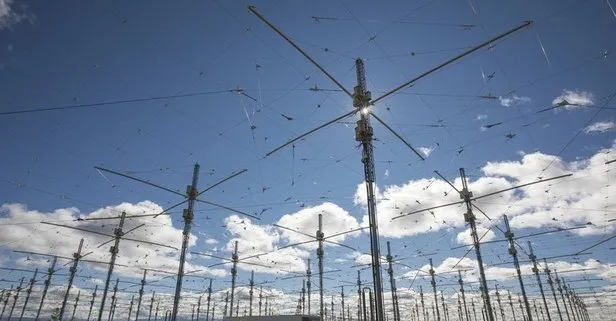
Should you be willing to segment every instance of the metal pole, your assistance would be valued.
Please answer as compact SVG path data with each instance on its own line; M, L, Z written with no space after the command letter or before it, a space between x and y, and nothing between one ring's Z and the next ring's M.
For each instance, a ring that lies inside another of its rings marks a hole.
M558 290L560 293L563 304L567 317L568 321L571 321L571 318L567 307L567 303L565 299L565 297L563 293L560 280L556 271L555 272L555 278L557 282Z
M497 302L499 309L501 313L501 320L505 321L505 316L503 308L501 304L500 295L499 291L498 290L498 285L495 285L497 300Z
M99 310L98 317L97 321L101 321L104 311L107 294L109 289L109 285L115 264L115 262L118 253L120 240L123 235L122 229L124 224L126 213L122 212L119 223L118 227L114 230L114 234L115 240L114 245L110 247L111 258L110 259L105 285L101 299L101 306Z
M316 238L318 242L317 255L318 259L319 279L319 285L320 307L320 316L321 320L324 320L324 307L323 290L324 292L323 285L323 272L324 268L323 263L323 255L324 257L323 245L324 235L322 231L322 214L318 214L318 229L316 234Z
M262 314L262 287L260 287L259 298L259 316L263 315Z
M155 313L154 321L158 321L157 320L159 309L159 303L158 301L156 306Z
M507 293L508 291L508 298L512 313L513 321L517 321L516 320L515 312L511 295L510 291L508 289Z
M87 320L88 321L90 321L92 311L94 303L96 297L96 293L98 288L98 285L95 285L95 287L90 304Z
M215 318L215 312L216 306L216 302L214 302L212 308L212 315L211 319L214 320Z
M466 205L467 211L464 215L465 221L469 223L470 227L477 259L480 277L480 289L482 292L482 297L487 316L487 321L494 321L494 315L492 309L484 268L480 248L479 238L476 227L475 216L472 210L472 206L471 199L474 195L468 189L468 185L464 169L460 167L460 174L463 186L464 187L460 193L460 198L463 199Z
M424 320L427 320L427 317L425 307L423 291L422 286L420 286L420 299L423 315Z
M252 316L253 301L253 297L254 279L254 271L251 271L251 277L249 285L250 285L249 296L249 316Z
M115 310L117 299L116 295L117 293L118 288L119 278L117 278L113 290L112 298L112 302L108 320L113 320Z
M364 166L365 183L367 192L367 207L369 222L373 280L375 296L375 309L376 321L383 321L384 319L380 257L380 253L378 223L376 216L376 202L374 194L375 175L373 149L372 141L373 139L373 130L370 124L369 111L369 105L372 97L370 92L366 90L365 69L362 59L357 58L356 63L357 85L354 89L353 100L353 106L360 111L360 119L357 123L356 132L356 141L361 142L363 151L361 160Z
M229 297L229 293L227 290L225 298L225 302L223 314L224 317L227 317L227 312ZM229 316L232 316L232 312L231 313L230 311Z
M6 291L6 296L4 300L3 301L3 306L2 310L0 314L0 320L1 320L3 316L11 294L13 287L13 285L11 285L10 290ZM2 296L4 296L5 292L3 289L0 299L2 299Z
M344 288L342 285L341 290L341 305L342 317L342 321L346 321L345 314L345 309L344 292Z
M195 304L192 304L192 308L191 321L194 321L195 311Z
M572 316L574 321L580 321L573 303L571 299L570 293L564 280L563 278L563 289L565 292L566 297L569 302L569 306L571 311L572 311Z
M75 314L77 309L80 296L80 291L78 291L78 294L75 301L74 305L74 309L72 315L71 320L74 320L75 318Z
M239 304L240 300L238 297L236 308L236 317L240 316L239 315Z
M209 279L209 285L207 291L208 291L206 307L206 321L209 321L209 315L211 299L212 285L212 279ZM199 311L198 309L197 316L197 320L199 317ZM200 305L200 300L199 303Z
M430 265L430 269L429 272L431 276L431 284L433 288L434 298L434 306L436 314L436 317L437 321L441 321L440 314L438 306L438 300L436 286L435 276L435 272L433 266L433 262L431 258L429 260Z
M22 320L24 314L30 297L34 284L36 281L36 277L38 273L38 267L35 271L33 276L31 280L30 278L30 283L28 288L26 291L27 294L26 295L24 304L22 308L21 314L19 320L20 321Z
M147 268L143 273L143 277L141 281L141 286L139 292L137 307L135 319L135 321L138 321L139 317L142 299L144 291L144 287L146 283L146 278Z
M361 288L362 284L360 274L360 270L358 270L357 273L357 284L358 302L357 311L358 317L358 321L362 321L361 304L361 302L360 304L362 296L361 293ZM365 320L366 319L362 320L365 321Z
M545 308L548 321L552 321L551 316L549 312L549 308L545 296L541 279L539 273L539 271L536 260L536 257L533 252L532 245L530 241L528 241L529 251L530 251L529 256L533 264L533 266L532 270L534 273L536 277L539 286L540 292L544 305Z
M52 277L55 272L55 266L57 261L57 257L55 255L52 260L52 263L50 267L47 272L48 276L46 280L44 282L44 286L39 306L35 319L35 321L38 321L44 302Z
M268 297L266 297L265 300L265 304L264 315L267 316L268 314Z
M519 294L518 295L518 301L521 312L522 310L523 321L528 321L527 319L527 315L525 313L525 309L523 305L522 300Z
M200 167L198 163L195 163L193 173L191 185L187 186L186 195L188 200L187 207L183 212L184 226L182 238L182 245L179 264L174 298L173 309L171 316L171 321L176 321L181 294L181 291L183 283L184 267L190 234L191 233L192 221L194 217L194 204L198 193L197 188L199 172Z
M308 259L307 264L308 265L306 273L307 277L307 285L308 305L308 315L311 315L311 274L312 276L311 267L311 261L312 260Z
M234 293L235 289L235 284L237 272L238 255L237 254L238 245L238 241L235 241L234 246L234 251L232 255L232 263L231 274L232 278L231 283L231 290L230 303L229 316L233 316Z
M445 320L446 321L447 321L446 312L446 306L444 298L443 291L441 291L441 300L443 312L443 316ZM458 299L459 301L459 298Z
M546 259L544 259L545 269L546 270L544 270L547 275L548 281L549 286L550 286L552 294L553 294L554 301L556 305L557 312L559 316L560 321L564 321L563 318L558 301L556 293L551 275L551 271L548 266L548 264Z
M152 320L151 319L151 316L154 303L155 291L153 291L152 294L151 303L149 309L148 321Z
M400 320L395 307L396 290L395 283L393 275L393 258L391 254L390 243L391 242L387 241L387 254L386 259L388 263L388 267L387 272L389 276L390 285L393 308L393 313L394 321L398 321Z
M520 266L517 255L517 250L515 247L514 239L514 235L511 231L507 215L503 215L505 225L506 229L505 236L508 240L509 246L508 253L512 256L514 264L517 274L521 289L522 296L524 300L524 304L525 304L528 321L532 321L531 308L527 297L523 280L521 272Z
M540 320L539 315L536 304L536 301L533 301L533 305L534 307L535 313L537 320Z
M302 288L300 297L301 313L303 316L305 313L305 301L306 289L305 287L306 279L302 280Z
M59 320L62 320L70 291L72 287L72 283L73 283L79 261L81 258L81 252L84 241L82 237L79 244L78 251L72 255L74 259L72 267L68 270L70 271L68 283L67 288L62 304L59 315Z
M22 289L23 282L25 278L23 277L22 277L18 286L16 289L16 293L14 295L13 300L14 298L13 303L8 316L7 321L10 321L20 293Z
M129 308L127 321L130 321L131 318L132 310L134 302L134 294L131 299Z
M199 296L197 306L197 310L196 321L199 321L200 314L200 310L201 304L202 296L203 295Z
M475 307L474 303L474 299L472 297L471 300L471 304L474 317L474 321L478 321Z
M458 281L460 285L460 291L461 293L464 310L464 313L466 321L470 321L470 317L466 302L465 293L463 284L463 280L461 276L461 271L459 270L458 269L459 279Z

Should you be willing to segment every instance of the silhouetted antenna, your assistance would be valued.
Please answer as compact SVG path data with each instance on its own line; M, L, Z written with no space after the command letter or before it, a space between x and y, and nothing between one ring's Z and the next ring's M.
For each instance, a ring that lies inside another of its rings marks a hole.
M138 321L139 319L140 310L141 306L142 299L144 292L144 287L146 283L146 279L147 269L144 269L143 274L143 276L140 282L139 296L138 297L137 308L135 317L135 321Z
M529 241L528 240L529 252L529 257L532 262L533 266L532 270L536 277L540 291L541 296L544 304L548 321L551 321L551 317L549 312L549 308L545 296L541 279L539 274L539 270L537 265L536 258L533 251L531 242Z
M396 304L397 298L397 291L395 283L395 280L393 276L393 258L391 254L390 243L391 242L387 241L387 254L386 259L388 263L388 267L387 272L389 276L393 308L394 321L400 321L399 309L398 309Z
M555 290L553 282L551 275L551 270L550 270L546 259L544 259L545 270L544 268L544 270L546 274L548 279L548 283L551 289L556 307L559 317L560 321L564 321L562 315Z
M71 320L75 320L75 315L78 305L78 304L80 297L80 291L78 291L73 308L73 310ZM130 316L130 314L128 315ZM129 318L130 321L130 317Z
M92 295L92 299L90 301L90 305L88 314L87 321L90 321L91 315L95 300L97 292L98 286L99 285L95 285L95 288Z
M119 249L119 244L121 239L124 234L122 230L124 224L126 213L123 211L120 217L120 221L117 228L114 229L114 245L110 249L111 256L107 273L106 280L101 300L101 303L98 315L98 321L101 321L104 311L105 303L109 285L115 264L116 259ZM114 298L117 290L114 287ZM112 312L110 310L110 316L112 316ZM117 288L117 281L116 283L116 288Z
M363 150L362 162L364 163L364 169L368 203L368 215L370 223L370 238L373 274L373 281L375 288L375 309L377 321L383 321L384 317L381 278L378 228L376 218L376 205L374 195L374 164L372 140L373 132L369 120L370 114L415 153L422 161L424 157L416 150L400 135L371 111L369 107L400 90L460 59L511 34L528 26L532 22L527 22L479 45L439 65L374 99L366 89L364 64L360 58L356 60L357 85L352 95L348 90L294 42L256 10L255 6L248 6L250 11L297 50L342 90L353 99L354 110L305 133L287 142L266 154L268 156L310 134L359 112L360 119L357 123L356 132L356 140L361 142Z
M517 321L516 319L514 305L513 306L513 301L511 296L511 292L509 290L507 291L508 295L508 299L511 310L513 321Z
M506 230L505 232L505 236L509 241L509 246L508 253L512 256L514 264L518 278L521 289L522 296L524 300L525 305L527 314L526 316L528 321L532 321L532 316L530 306L526 292L523 280L517 255L517 250L514 243L514 235L511 231L508 218L506 215L503 215L504 222Z
M210 277L209 281L209 285L207 290L207 294L206 317L206 321L209 321L209 316L211 299L212 287L212 280ZM199 313L198 311L198 315L199 317ZM200 298L201 300L201 297Z
M559 293L560 293L563 304L567 317L568 321L571 321L571 316L570 318L569 310L567 307L567 302L563 293L563 288L562 288L560 279L558 278L558 274L555 270L555 278L557 282L558 288Z
M436 290L435 272L433 266L433 262L431 258L429 260L430 268L429 272L431 277L431 284L433 289L434 299L434 306L436 318L437 321L441 321L440 312L439 313L438 303L437 288Z
M27 307L30 297L35 281L36 283L36 279L38 272L38 268L36 268L33 276L30 280L28 289L26 291L27 294L26 295L25 301L23 305L19 320L20 321L23 319L23 316Z
M13 284L11 284L10 289L6 291L6 295L3 301L3 306L2 310L0 314L0 319L1 321L2 317L4 314L6 307L11 296L11 292L13 291ZM4 291L3 289L3 293L4 295ZM2 299L1 295L0 298L1 299Z
M70 272L66 293L65 293L60 311L59 316L59 320L62 320L63 316L66 306L69 294L72 287L73 282L77 269L78 264L81 258L83 257L81 253L82 248L84 240L83 237L80 241L77 252L73 253L73 264L69 270Z
M108 320L113 320L114 318L117 301L117 295L119 279L117 277L115 285L113 289L113 293L111 298L112 300ZM103 298L103 302L101 305L101 310L99 311L103 311L104 306L105 292ZM99 313L100 316L103 313ZM107 290L107 286L106 284L106 288Z
M19 297L19 295L22 289L23 282L25 278L23 277L22 277L19 284L16 289L15 293L13 297L13 302L8 316L7 321L10 321L11 318L17 301Z
M460 291L462 298L463 306L464 310L464 314L466 321L470 321L470 317L469 312L467 306L465 293L464 288L464 284L460 270L458 270L458 277L459 277L458 281L460 285Z
M498 285L495 285L496 292L497 302L501 315L501 320L505 321L505 315L504 310L501 303L500 294L498 290Z

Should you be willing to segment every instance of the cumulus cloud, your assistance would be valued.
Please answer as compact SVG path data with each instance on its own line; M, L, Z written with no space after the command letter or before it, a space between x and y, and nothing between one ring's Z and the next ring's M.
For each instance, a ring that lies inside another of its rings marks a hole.
M520 104L527 104L531 102L531 101L530 97L520 96L514 95L510 97L505 97L499 96L499 100L502 106L507 107Z
M566 109L574 109L594 105L594 95L592 92L586 91L572 90L564 89L561 94L557 97L553 99L552 104L554 106L561 106Z
M588 127L584 128L584 132L588 134L591 133L604 133L610 131L612 131L615 127L615 125L613 121L606 121L602 122L596 122L587 126Z
M426 157L430 157L428 156L433 152L434 148L434 147L429 146L431 147L419 147L419 151Z
M486 242L495 239L497 235L493 231L481 226L477 226L477 231L478 235L481 239L482 242ZM464 245L473 243L473 239L471 235L471 231L470 228L457 234L456 239L457 243Z
M15 10L15 2L12 0L0 0L0 31L6 28L9 28L14 25L26 20L32 21L32 15L27 13L20 13Z
M605 154L616 154L616 143L610 147L599 151L588 159L568 162L559 157L538 152L521 155L521 159L516 161L489 162L480 169L482 174L473 180L469 180L469 189L476 197L544 178L548 178L571 173L571 177L521 188L474 201L485 213L502 213L507 211L512 228L567 228L591 222L586 228L571 232L580 235L609 234L616 230L616 222L608 222L605 218L605 209L613 209L616 205L616 200L606 196L616 194L616 185L609 183L614 179L613 174L605 172ZM405 216L392 221L392 218L415 211L443 204L460 202L459 195L445 182L438 178L424 178L397 185L390 185L377 190L377 209L380 232L384 236L398 238L442 230L449 230L463 227L465 223L463 217L466 209L460 204ZM364 184L359 184L355 196L356 204L366 207ZM475 212L478 224L487 226L486 218L479 212ZM452 179L454 185L461 189L460 178ZM366 215L362 224L367 225Z
M317 206L305 208L295 213L283 215L276 224L310 235L316 235L319 214L322 214L323 226L323 232L326 238L329 236L357 229L360 227L359 222L345 210L339 206L328 201ZM307 236L287 230L281 229L280 231L283 238L287 239L291 243L296 243L308 241L313 239ZM335 242L341 242L350 237L359 236L361 232L357 231L330 238L328 239ZM312 249L316 248L316 242L300 245L303 247ZM336 246L331 243L325 243L326 246Z
M54 254L69 257L77 250L80 238L84 238L84 246L82 253L92 252L87 259L105 262L109 260L109 246L97 247L103 243L109 241L110 237L67 228L38 224L22 224L47 221L111 235L118 224L118 220L74 221L78 218L84 219L118 217L123 210L128 216L149 213L160 213L164 209L149 200L135 204L127 203L105 207L90 213L82 213L76 208L57 209L51 212L42 212L29 209L23 204L5 204L0 207L0 243L5 243L8 249ZM115 272L122 276L139 277L142 273L141 268L146 268L177 272L179 261L179 250L154 245L121 240ZM174 228L170 217L166 215L155 217L142 217L127 219L123 228L125 232L144 224L130 233L126 237L144 241L168 245L177 248L181 247L182 230ZM187 262L186 270L201 270L201 273L216 276L226 275L223 270L210 269ZM107 270L107 265L84 262L80 264L88 265L97 270ZM194 246L197 240L196 236L190 235L189 246ZM15 262L25 264L18 257ZM31 258L30 263L35 262Z

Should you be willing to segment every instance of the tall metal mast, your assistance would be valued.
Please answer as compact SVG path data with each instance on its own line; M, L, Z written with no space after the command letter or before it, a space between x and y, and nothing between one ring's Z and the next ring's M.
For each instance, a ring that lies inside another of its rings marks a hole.
M356 135L356 141L361 142L362 148L362 161L364 168L365 181L367 196L367 208L370 227L370 238L372 262L372 269L375 298L375 309L376 321L384 321L382 287L378 222L376 215L376 201L374 193L375 175L373 149L372 141L373 139L373 130L370 124L369 104L372 99L371 94L366 88L365 69L363 61L359 57L356 61L357 86L354 88L353 99L353 105L359 112L360 118L355 129Z
M487 316L488 321L494 321L494 316L490 300L489 291L487 284L480 248L480 242L476 227L476 218L473 212L471 198L473 197L473 193L468 190L468 184L464 169L460 167L460 174L463 186L463 188L460 192L460 197L465 202L467 211L464 215L465 221L469 223L470 227L477 259L480 277L480 289L482 292L482 297Z
M428 319L425 308L424 298L422 286L420 286L420 299L423 315L424 321Z
M312 273L311 268L311 260L312 259L308 258L307 263L307 269L306 273L307 279L307 287L308 305L307 303L308 309L308 315L311 315L311 277Z
M511 295L510 291L508 289L508 298L511 309L513 320L514 321L516 321L515 311Z
M151 317L152 311L154 305L155 291L154 292L153 290L152 295L150 303L151 303L149 309L148 321L151 321Z
M69 269L70 273L67 288L62 304L59 315L59 320L62 320L65 310L68 298L74 279L79 261L82 257L81 253L84 240L82 237L79 244L78 251L72 255L74 259L72 267Z
M52 277L55 272L55 266L57 261L57 257L55 255L52 260L52 263L50 267L47 271L47 278L44 282L44 286L38 310L34 321L38 321L44 302Z
M119 278L117 279L113 289L111 308L110 309L109 316L108 320L113 320L117 301L117 297L116 296L118 288Z
M238 241L235 241L234 246L234 251L232 255L232 260L231 277L232 275L231 284L230 306L229 312L229 316L233 316L233 309L234 299L235 285L237 272L238 254L237 255L238 247Z
M87 320L88 321L90 321L91 315L95 300L98 287L98 285L95 285L95 287L94 291L92 295L92 300L91 298L90 305Z
M458 281L460 285L460 290L462 298L463 303L464 313L466 321L470 321L470 317L466 302L465 294L462 276L461 275L461 271L459 270L458 269L459 279Z
M229 293L227 290L225 298L225 304L223 314L224 317L227 317L227 312L229 297ZM231 313L230 311L229 316L232 316L232 312Z
M446 312L446 305L444 297L443 291L441 291L441 299L443 315L444 320L447 321Z
M558 287L558 291L559 291L563 302L563 306L564 306L568 321L571 321L571 318L567 307L567 303L565 299L565 297L563 293L560 280L556 271L555 272L555 278L557 282Z
M563 318L558 301L558 299L556 293L551 275L551 271L548 266L547 259L544 259L545 270L544 268L544 270L547 275L548 281L551 291L553 295L554 301L556 305L557 312L559 316L560 321L564 321Z
M101 304L98 315L98 321L101 321L104 311L107 294L109 289L109 285L115 264L115 263L119 249L119 244L121 239L124 234L122 229L125 221L126 213L122 212L120 219L119 225L114 231L114 245L110 247L111 258L110 259L105 285L101 299Z
M360 270L358 270L357 273L357 285L358 301L357 307L358 321L362 321L361 305L361 301L362 295L361 297L362 291L361 293L362 285L360 274Z
M72 314L71 320L73 320L75 319L75 315L78 305L78 304L80 297L80 291L78 291L78 295L76 297L75 302L73 308L74 308Z
M253 297L254 279L254 271L251 271L251 278L249 284L250 288L249 293L249 316L252 316L253 301Z
M186 257L186 253L188 246L194 214L194 205L196 198L198 195L197 187L200 167L198 163L195 163L193 173L192 181L191 185L187 186L186 195L188 200L187 207L183 212L184 226L182 240L182 246L180 256L180 260L178 269L177 280L174 298L173 309L171 317L171 321L176 321L181 294L184 271L184 266Z
M206 314L206 321L209 321L209 315L211 299L212 285L212 279L209 279L209 285L207 291L208 295L207 295ZM197 317L198 315L197 320L199 317L199 312L198 310Z
M258 302L259 308L259 316L262 316L262 297L263 299L262 292L262 287L260 287L259 298L259 304Z
M6 296L2 302L3 303L3 307L1 312L0 313L0 320L1 320L3 316L10 297L11 297L11 293L13 290L13 286L12 283L10 289L6 291ZM0 297L1 300L3 298L1 297ZM3 293L4 295L4 291L3 289Z
M521 271L514 240L514 235L511 231L507 215L503 215L505 226L506 227L505 236L508 240L509 246L508 253L512 256L515 269L516 269L517 274L521 289L522 295L526 309L526 316L528 321L532 321L532 316L531 309L526 293Z
M398 314L396 310L396 290L395 281L393 275L393 258L391 254L390 243L391 242L387 241L387 254L386 259L388 263L388 267L387 272L389 276L390 285L392 302L393 306L393 313L394 321L399 321L400 319Z
M306 293L306 279L302 280L301 298L301 314L305 314L306 313L305 309Z
M19 297L19 295L22 289L23 282L25 278L23 277L22 277L18 286L16 289L16 292L13 297L13 303L8 316L7 321L10 321L11 318L17 301Z
M431 258L429 260L430 265L430 269L429 272L431 276L431 284L433 288L434 298L434 304L436 317L437 321L441 321L440 314L438 306L438 298L437 294L435 276L435 272L433 266L433 262Z
M495 285L497 299L497 303L501 314L501 320L505 321L505 317L504 310L501 304L500 294L498 290L498 285Z
M319 285L320 307L320 316L321 320L324 320L324 305L323 290L324 292L323 285L323 269L324 271L323 260L324 253L323 246L324 234L322 231L322 214L318 214L318 229L316 234L316 238L318 242L317 255L318 259L319 279Z
M26 296L24 304L22 308L21 314L19 320L20 321L22 320L24 314L30 297L34 284L36 281L36 277L38 273L38 267L35 271L33 276L31 280L30 278L30 283L28 288L26 291Z
M545 296L541 279L539 274L539 270L537 264L536 257L533 252L532 245L530 241L528 241L529 251L529 258L531 259L533 266L532 270L534 273L536 277L539 286L540 292L544 305L545 308L548 321L552 321L550 316L549 309Z
M145 269L143 273L143 276L141 282L140 280L141 286L139 292L138 298L137 307L135 318L135 321L138 321L139 317L142 299L144 291L144 287L146 283L146 277L147 269Z

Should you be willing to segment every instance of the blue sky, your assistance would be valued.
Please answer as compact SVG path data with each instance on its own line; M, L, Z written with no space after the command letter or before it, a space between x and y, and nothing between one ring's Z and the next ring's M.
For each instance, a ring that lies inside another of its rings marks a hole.
M250 3L301 46L350 91L355 85L354 61L358 56L365 61L369 89L374 98L463 51L531 19L532 25L421 80L374 106L372 110L426 156L424 162L379 124L374 121L376 169L383 251L387 240L398 257L415 256L396 268L398 286L413 299L418 284L428 289L428 280L422 278L411 290L405 277L427 264L428 255L444 273L464 255L465 249L451 250L469 237L462 218L463 207L453 207L392 222L392 216L459 199L447 184L433 174L437 170L460 187L458 168L465 168L476 196L542 178L573 172L571 177L487 199L478 203L494 221L479 217L481 227L502 226L501 214L509 214L517 236L592 223L583 229L530 238L538 257L572 254L614 234L613 165L604 163L615 158L613 82L616 16L609 1L523 1L500 3L489 1L392 1L385 4L342 1L280 2L205 1L181 2L82 3L0 0L0 55L1 111L0 193L4 205L0 211L0 265L32 269L49 264L12 253L15 249L70 255L82 236L98 261L108 261L106 249L95 249L105 238L36 223L44 220L110 232L115 221L71 222L76 216L116 216L123 208L130 214L157 212L182 200L179 196L94 169L96 165L142 178L184 193L196 161L201 165L200 190L244 168L249 171L205 193L202 198L262 217L260 221L241 218L225 210L197 203L191 250L228 257L234 240L239 240L243 256L269 251L304 239L270 225L279 224L314 235L317 213L323 213L326 235L364 225L363 171L354 131L356 116L349 117L265 158L265 154L293 137L353 109L351 100L309 62L246 9ZM596 270L566 276L581 292L608 292L616 277L609 269L614 262L613 241L593 249L590 255L551 260L558 270L572 269L578 265ZM337 240L358 250L326 246L326 269L339 269L325 285L328 296L353 277L369 248L367 233L356 233ZM120 262L133 268L118 268L117 278L135 282L139 267L175 270L177 250L156 254L153 248L122 244ZM130 227L145 223L148 230L136 230L135 237L180 247L181 209L174 209L169 216L129 220ZM279 297L278 312L293 311L302 279L281 280L275 269L257 269L256 278L269 284ZM484 247L485 262L493 268L494 284L518 294L519 287L500 263L511 261L502 242ZM228 266L206 267L221 261L191 255L188 264L214 279L218 301L229 286ZM303 271L307 257L317 260L311 246L269 255L288 270ZM104 280L103 267L84 264L77 274ZM587 297L597 315L614 298ZM97 281L78 279L75 286L88 292ZM442 289L454 308L455 288L445 285ZM245 265L238 275L241 284L248 280L252 268ZM69 106L63 110L16 113L11 112ZM4 279L16 280L23 274L2 272ZM494 227L488 237L502 240L503 234ZM475 258L471 252L463 263L472 268ZM539 113L566 100L571 104ZM188 287L202 287L201 279L192 280ZM192 303L185 303L182 312L188 314ZM442 284L454 282L443 273ZM530 285L531 296L537 296L537 288ZM145 265L145 254L155 258ZM126 304L132 294L124 293ZM151 289L161 293L172 289Z

